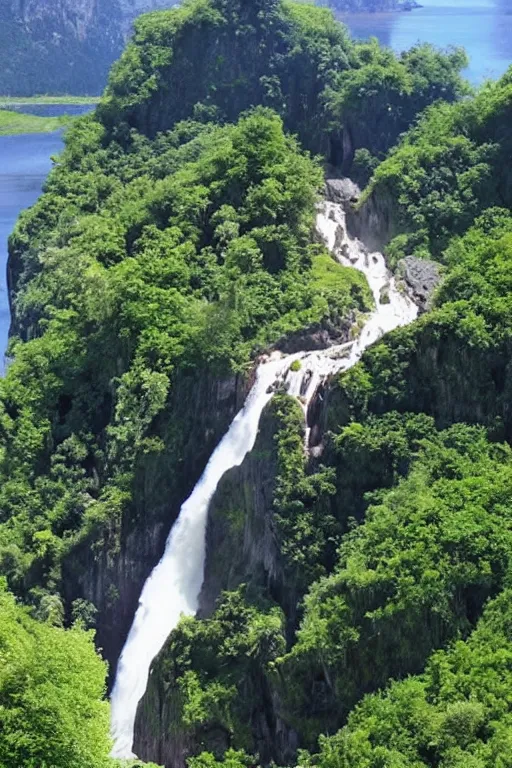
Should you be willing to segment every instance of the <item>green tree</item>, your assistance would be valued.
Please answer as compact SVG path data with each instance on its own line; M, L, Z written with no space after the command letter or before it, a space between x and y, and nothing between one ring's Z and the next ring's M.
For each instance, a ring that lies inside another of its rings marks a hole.
M0 765L4 768L40 768L45 765L54 768L106 768L113 764L108 756L110 748L108 703L104 700L105 688L105 666L94 650L93 635L77 627L66 630L35 621L2 586L0 590Z

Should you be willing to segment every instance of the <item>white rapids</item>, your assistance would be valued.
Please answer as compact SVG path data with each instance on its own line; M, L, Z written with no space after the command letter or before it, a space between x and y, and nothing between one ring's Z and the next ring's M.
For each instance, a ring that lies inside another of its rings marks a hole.
M196 614L204 572L206 524L209 504L224 473L232 467L240 465L255 444L261 412L272 397L276 383L283 382L289 394L298 397L305 410L320 384L333 374L349 369L357 362L366 348L390 330L413 321L417 315L417 306L398 290L394 278L389 274L382 254L368 252L358 240L350 238L345 232L345 214L341 204L325 202L317 215L317 227L332 253L342 264L355 267L365 274L375 299L375 309L368 317L358 338L354 341L319 351L298 353L285 357L276 352L259 365L255 382L243 407L216 448L192 493L182 506L178 517L168 537L164 554L144 585L135 617L118 663L116 679L111 698L111 731L114 742L112 757L129 759L135 757L133 750L134 727L138 703L145 693L151 664L182 616ZM300 371L291 371L290 365L300 359Z

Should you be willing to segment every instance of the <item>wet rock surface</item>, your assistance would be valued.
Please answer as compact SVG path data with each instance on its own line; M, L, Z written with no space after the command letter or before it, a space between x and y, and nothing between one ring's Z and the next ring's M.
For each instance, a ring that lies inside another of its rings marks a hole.
M323 350L349 341L351 337L351 330L355 319L351 312L347 317L339 319L339 323L327 321L322 322L289 334L274 346L285 354L291 354L303 351L310 351Z
M403 279L408 294L419 307L420 312L426 312L430 307L432 296L436 287L438 286L442 278L440 265L433 261L409 256L399 261L397 272L397 276Z
M357 184L347 177L343 178L336 178L326 179L325 184L325 197L328 201L341 204L350 203L355 204L361 195L361 191Z

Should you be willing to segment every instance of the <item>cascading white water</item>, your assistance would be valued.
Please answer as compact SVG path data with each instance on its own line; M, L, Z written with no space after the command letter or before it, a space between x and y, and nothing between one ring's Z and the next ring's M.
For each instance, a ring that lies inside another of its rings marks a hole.
M247 398L243 408L236 416L227 432L213 453L200 479L189 498L184 503L168 538L164 554L144 585L135 618L119 660L115 683L111 698L112 734L114 745L112 756L120 758L132 758L133 733L137 706L146 689L150 665L182 615L193 615L197 612L199 594L203 579L205 551L205 534L208 506L219 482L226 470L240 464L255 442L261 412L272 396L272 385L286 369L286 360L278 359L259 365L256 381Z
M164 554L144 585L135 618L120 658L111 699L113 749L112 756L120 758L132 758L134 725L138 703L145 693L151 663L182 616L196 614L204 574L205 540L208 506L225 471L240 464L254 445L263 408L271 399L276 381L284 381L288 393L299 398L305 409L322 381L333 374L352 367L366 348L386 332L415 320L418 308L397 289L394 279L389 275L382 253L369 254L360 242L347 236L345 229L345 215L341 205L327 202L318 214L317 226L338 261L363 271L374 294L376 307L369 316L357 340L324 350L274 357L259 365L255 383L242 409L215 450L191 495L184 504L168 538ZM300 371L291 371L290 365L300 359ZM389 301L381 301L383 289L388 292Z
M357 342L358 355L354 350L355 362L365 349L384 334L400 326L410 324L417 316L418 308L407 296L398 289L395 278L391 276L387 268L384 256L379 252L370 253L359 240L349 237L346 231L346 217L342 205L326 201L317 217L317 228L323 236L329 248L341 264L354 267L364 273L374 296L376 308L367 321Z

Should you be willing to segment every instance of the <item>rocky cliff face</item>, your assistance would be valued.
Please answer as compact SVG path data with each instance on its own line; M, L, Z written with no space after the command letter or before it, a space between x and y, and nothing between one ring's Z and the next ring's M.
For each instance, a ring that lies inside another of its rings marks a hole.
M0 5L0 93L12 95L31 95L39 93L53 93L94 94L101 92L106 82L108 71L112 63L119 55L134 18L144 12L171 6L174 0L51 0L4 0Z
M320 421L322 430L329 431L354 420L363 420L368 413L381 414L394 410L405 413L425 413L434 418L438 428L443 429L457 422L486 425L497 440L512 439L512 412L510 406L512 395L512 373L509 361L511 356L510 341L499 339L487 347L461 344L461 333L455 313L441 317L426 313L415 326L399 330L388 336L386 345L377 346L363 357L360 372L369 377L370 387L369 394L359 397L346 379L333 382L323 403L323 411Z
M248 382L241 377L218 378L212 375L182 375L174 384L168 407L155 429L166 445L164 452L146 455L137 467L133 505L126 515L127 519L115 521L108 532L109 540L92 548L86 543L71 552L65 566L66 597L70 602L78 597L92 602L98 609L98 643L110 665L112 680L116 663L130 627L144 582L162 555L167 537L183 502L187 498L200 476L213 450L242 404L247 393Z
M380 356L365 355L360 368L383 384L363 407L350 388L334 377L312 405L313 417L307 422L317 430L319 443L330 432L337 432L353 418L364 420L365 413L382 414L394 409L406 412L422 412L433 416L440 428L461 421L487 424L498 438L510 437L511 376L505 361L510 359L510 350L502 348L482 353L469 349L461 349L456 337L427 314L414 326L397 332L386 341L389 352L400 357L401 376L388 393ZM294 622L293 609L299 595L287 575L280 546L273 505L279 471L276 443L277 424L268 406L260 421L261 427L254 449L240 466L229 471L220 483L209 510L205 579L201 594L200 619L210 618L223 590L233 591L244 583L252 594L263 592L282 608L287 621ZM183 693L178 682L176 652L183 648L182 638L175 646L164 649L153 665L147 691L139 706L136 728L135 751L143 758L154 760L170 768L186 768L187 758L201 748L219 755L231 746L229 731L217 723L185 724L182 717ZM243 699L251 703L245 723L251 736L249 751L259 752L262 763L289 764L298 745L293 718L287 710L278 676L256 676L248 682L250 693ZM332 510L340 521L351 515L360 518L366 492L392 485L392 462L384 451L379 451L377 460L372 448L354 455L337 455L329 443L319 461L336 469L336 493L332 500ZM319 707L330 700L327 690L318 687ZM309 465L316 462L314 450Z
M285 570L274 519L273 504L278 468L277 450L275 437L278 426L272 407L268 405L262 416L256 444L241 465L228 471L221 480L209 509L205 578L200 597L200 618L210 617L222 592L236 589L244 583L251 592L266 591L278 602L294 603L293 586L285 581ZM134 747L138 756L175 768L186 768L187 758L196 753L199 742L205 749L222 752L230 746L229 735L216 725L184 727L180 714L182 704L180 690L174 678L172 655L165 647L153 665L146 693L139 706ZM251 684L258 689L258 694L251 693L253 708L249 716L254 748L264 763L275 759L281 765L291 759L297 747L296 734L279 718L277 692L264 676L256 675Z

